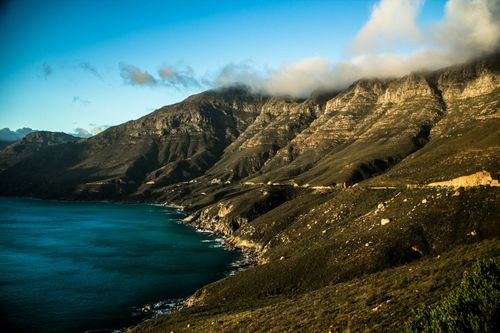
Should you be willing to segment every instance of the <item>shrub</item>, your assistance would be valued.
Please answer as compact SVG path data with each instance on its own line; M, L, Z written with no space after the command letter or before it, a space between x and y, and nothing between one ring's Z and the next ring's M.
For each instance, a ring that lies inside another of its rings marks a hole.
M500 257L489 259L484 259L477 262L470 271L466 271L459 286L454 289L446 296L435 304L421 307L414 313L414 317L405 324L404 331L409 332L500 332Z

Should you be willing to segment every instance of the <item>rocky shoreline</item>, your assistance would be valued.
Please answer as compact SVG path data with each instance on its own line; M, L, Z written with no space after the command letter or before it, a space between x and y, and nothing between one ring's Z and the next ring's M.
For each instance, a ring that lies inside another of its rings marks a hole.
M197 227L190 218L191 214L186 217L177 221L183 224L192 227L198 232L208 234L215 238L211 241L217 243L222 247L229 251L240 251L242 258L238 259L230 264L231 269L225 273L226 277L231 276L238 272L251 268L259 264L258 255L255 251L251 251L249 247L239 247L237 242L229 236L217 232L209 229L202 229ZM147 318L143 319L139 325L146 324L150 320L154 319L160 316L167 316L174 312L196 305L198 302L200 290L204 288L204 285L200 289L188 297L180 299L169 299L145 304L136 308L135 312L135 316L148 314ZM185 207L180 205L176 205L171 203L149 203L151 204L173 208L186 214ZM127 332L136 325L111 331L114 333ZM90 332L98 332L94 330Z

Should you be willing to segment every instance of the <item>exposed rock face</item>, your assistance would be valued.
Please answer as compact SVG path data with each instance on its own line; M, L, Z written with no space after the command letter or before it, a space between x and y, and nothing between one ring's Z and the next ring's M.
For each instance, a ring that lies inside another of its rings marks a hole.
M221 159L208 173L220 178L232 180L237 180L256 173L275 155L278 150L286 146L296 135L309 126L321 111L320 106L313 103L309 100L301 103L277 98L272 98L262 106L259 114L251 126L226 149Z
M438 182L429 183L428 186L433 187L452 187L457 188L462 187L467 188L481 186L500 186L498 180L492 178L490 173L485 171L481 171L471 175L458 177L448 181Z
M419 75L410 75L399 80L375 81L360 81L327 103L325 113L320 117L305 131L295 138L286 150L293 152L295 156L288 155L288 159L293 159L292 163L288 163L280 170L270 163L273 170L264 175L264 180L275 178L281 180L293 175L300 184L308 183L312 185L327 185L343 183L353 184L383 171L395 164L414 151L426 144L431 127L441 118L444 111L440 100L424 77ZM280 156L287 155L281 152Z

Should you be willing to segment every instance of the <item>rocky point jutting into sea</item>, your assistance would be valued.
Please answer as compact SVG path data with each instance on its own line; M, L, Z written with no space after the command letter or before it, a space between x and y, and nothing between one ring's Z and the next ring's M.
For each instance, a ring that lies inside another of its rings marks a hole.
M419 72L396 78L358 80L344 90L314 92L307 100L256 94L241 86L207 91L173 105L163 107L146 116L108 129L89 139L71 139L62 134L43 132L33 133L0 151L0 194L76 200L110 200L166 203L181 206L191 215L183 221L197 227L213 231L226 237L229 244L242 248L257 257L259 265L203 287L187 301L184 307L167 316L155 318L129 330L133 332L193 331L202 332L365 331L400 331L413 314L411 310L423 304L434 304L450 293L478 259L499 256L500 190L498 186L500 146L500 57L498 53L470 62L431 72Z

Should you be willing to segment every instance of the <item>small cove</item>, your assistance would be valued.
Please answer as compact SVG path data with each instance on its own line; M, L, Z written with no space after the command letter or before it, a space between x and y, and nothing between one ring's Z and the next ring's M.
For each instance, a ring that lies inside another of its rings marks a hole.
M173 301L187 297L202 286L227 275L232 268L231 264L242 257L239 252L225 250L211 234L199 232L178 222L184 215L174 208L151 205L90 202L67 202L14 198L0 198L0 318L3 332L82 332L89 331L110 332L139 322L155 312L166 312ZM150 303L151 312L143 315L141 307Z

